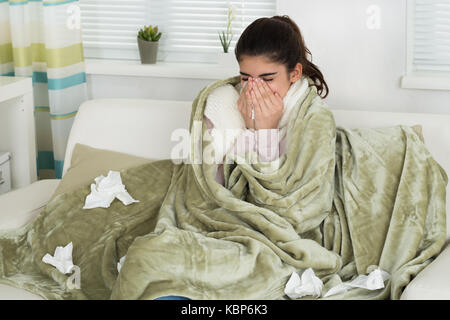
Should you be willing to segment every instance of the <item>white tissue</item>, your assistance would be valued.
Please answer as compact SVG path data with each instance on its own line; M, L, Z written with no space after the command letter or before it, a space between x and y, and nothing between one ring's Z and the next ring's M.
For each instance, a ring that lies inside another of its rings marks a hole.
M72 257L72 253L73 245L71 241L66 247L57 246L55 250L54 257L47 253L42 259L43 262L50 264L57 268L61 273L65 274L70 273L73 267Z
M391 276L386 272L384 271L379 268L378 268L374 270L368 275L360 275L352 281L349 284L353 287L358 287L367 289L372 290L376 290L382 288L384 288L384 281L388 279Z
M132 198L126 190L123 184L120 176L120 172L110 170L106 178L102 175L94 179L95 183L91 184L91 193L86 197L85 202L83 209L89 209L99 207L108 208L113 200L117 197L124 205L128 205L134 202L140 202Z
M362 288L370 290L375 290L379 289L384 288L384 281L390 278L390 274L378 268L371 272L367 275L360 275L352 281L343 283L336 286L330 289L323 297L326 297L340 293L356 287Z
M338 285L333 287L327 291L327 293L323 296L326 297L330 296L344 292L351 288L351 286L347 283L342 283Z
M301 297L309 295L319 297L321 293L323 286L323 282L317 277L316 277L312 268L308 268L301 274L301 280L297 273L293 272L290 278L285 287L284 291L287 296L292 299L297 299Z
M125 257L127 256L122 256L124 257L120 258L119 262L117 264L117 269L119 273L125 260Z

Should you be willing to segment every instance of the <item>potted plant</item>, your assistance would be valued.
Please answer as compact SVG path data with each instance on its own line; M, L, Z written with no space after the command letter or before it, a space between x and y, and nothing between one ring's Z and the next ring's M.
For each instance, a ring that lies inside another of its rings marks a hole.
M158 42L162 34L158 30L157 26L153 27L149 25L139 30L137 37L139 51L140 55L141 63L144 64L155 64L157 59L158 46Z
M229 52L229 47L231 43L233 36L231 25L234 19L234 10L231 4L228 8L227 19L227 26L226 31L219 32L219 39L223 48L223 52L219 52L218 57L218 61L219 65L226 66L236 66L237 62L234 53Z

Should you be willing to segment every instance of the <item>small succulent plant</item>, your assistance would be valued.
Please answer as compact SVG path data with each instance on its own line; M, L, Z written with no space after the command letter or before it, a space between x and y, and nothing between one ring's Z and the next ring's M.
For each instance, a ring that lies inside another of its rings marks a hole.
M141 29L139 30L138 34L138 38L139 38L146 41L150 41L154 42L159 40L162 34L161 32L158 32L158 28L157 26L153 27L150 24L149 26L145 26Z

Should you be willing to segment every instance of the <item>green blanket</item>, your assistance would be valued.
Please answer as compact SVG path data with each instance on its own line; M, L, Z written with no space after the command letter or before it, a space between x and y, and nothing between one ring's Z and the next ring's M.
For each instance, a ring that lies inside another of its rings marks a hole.
M236 161L224 165L225 187L214 181L218 165L199 160L210 148L211 141L205 124L201 124L207 96L211 90L226 83L238 84L240 76L215 82L202 89L193 102L190 123L192 137L190 161L175 163L169 159L155 161L121 171L122 180L129 193L141 202L126 206L116 199L109 208L82 209L86 197L90 192L89 185L53 198L36 219L19 230L0 230L0 282L29 290L49 299L152 299L166 295L177 295L197 299L286 299L284 288L291 274L311 267L324 283L323 294L333 286L367 273L371 266L378 266L391 275L384 288L373 291L357 288L328 298L333 299L398 299L410 280L434 259L443 246L446 238L445 192L448 181L446 173L434 159L412 128L404 125L372 129L348 129L336 127L332 113L318 94L312 83L293 109L287 132L287 152L281 156L278 168L271 163L240 163ZM80 269L80 287L70 286L70 278L42 260L46 253L53 254L57 246L64 246L73 242L73 261ZM119 274L116 263L126 254L126 259Z

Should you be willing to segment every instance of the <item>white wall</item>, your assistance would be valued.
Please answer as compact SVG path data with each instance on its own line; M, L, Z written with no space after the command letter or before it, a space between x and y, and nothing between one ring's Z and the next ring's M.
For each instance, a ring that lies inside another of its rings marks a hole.
M135 98L171 100L193 100L202 88L215 80L208 79L181 79L158 77L150 77L118 76L87 74L88 99L103 98Z
M330 88L330 93L326 100L330 108L426 113L441 113L450 114L450 91L400 89L400 80L406 69L406 0L279 0L279 14L286 14L295 20L304 35L306 43L313 56L313 62L320 67ZM181 79L138 77L112 76L89 74L87 78L90 99L110 97L172 99L177 100L193 100L201 88L214 81L209 79ZM365 10L371 5L378 5L381 10L381 28L377 30L369 30L366 26L368 15Z
M279 14L288 14L298 25L312 54L314 63L319 66L330 88L330 93L326 100L330 108L427 113L441 113L450 114L450 91L404 89L400 88L400 79L405 74L406 66L406 0L279 0ZM380 9L381 24L379 30L371 30L365 25L369 16L366 11L370 5L377 5Z

